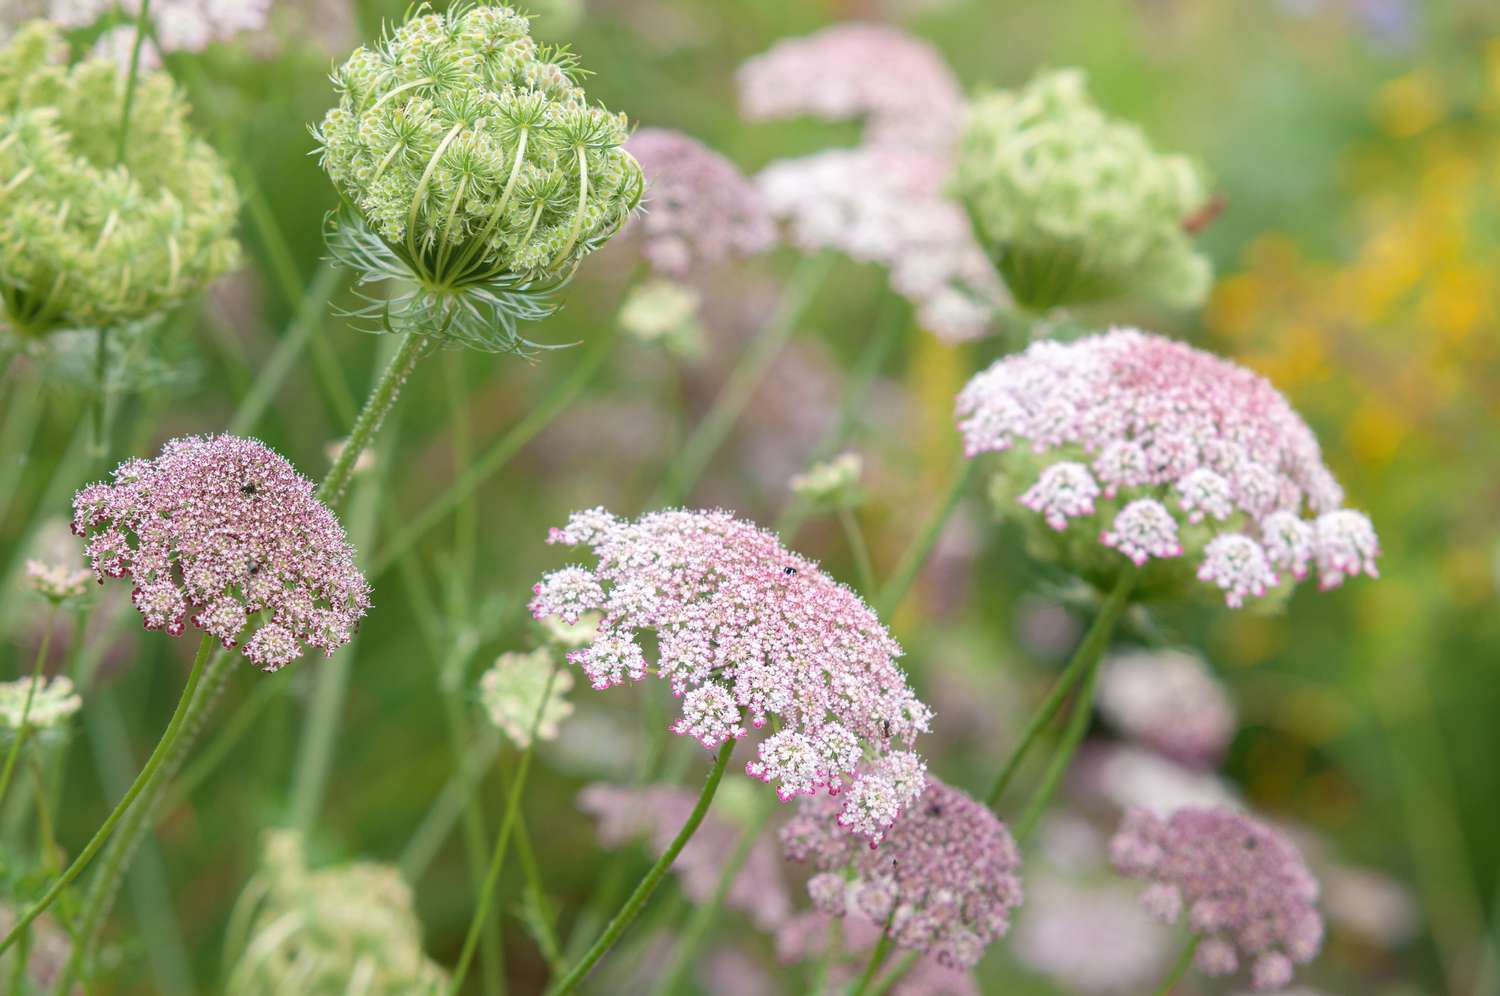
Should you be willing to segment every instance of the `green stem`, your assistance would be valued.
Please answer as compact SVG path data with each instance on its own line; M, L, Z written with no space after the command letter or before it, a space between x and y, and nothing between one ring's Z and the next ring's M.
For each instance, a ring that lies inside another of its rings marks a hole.
M859 523L852 510L847 504L839 504L836 515L853 557L861 593L867 598L874 596L877 584L868 546Z
M739 360L712 406L664 472L661 484L649 502L653 508L674 505L687 498L800 323L816 293L831 271L834 259L830 253L804 257L777 309Z
M108 358L107 341L107 331L102 327L96 330L94 381L94 393L90 403L92 434L90 453L91 460L102 470L108 455L109 444L106 437L107 427Z
M126 812L146 788L171 751L187 719L197 689L216 641L211 635L204 633L186 685L167 727L146 763L128 790L71 865L52 885L42 897L25 912L0 944L0 953L14 944L22 930L44 912L85 868L109 839Z
M909 972L920 958L919 952L910 952L870 990L869 996L883 996Z
M1014 827L1014 838L1019 843L1028 838L1036 826L1057 789L1086 733L1091 720L1099 670L1096 666L1089 669L1074 703L1057 749L1049 760L1041 781Z
M564 996L576 989L594 966L610 949L639 914L684 847L696 831L706 815L737 742L731 738L722 745L695 806L680 831L646 874L591 947L566 976L548 989L548 996Z
M50 645L56 610L54 606L46 615L42 637L36 657L18 725L0 777L0 804L4 801L24 742L27 736L30 713Z
M279 338L276 346L239 404L230 421L227 431L232 434L242 434L253 430L275 397L285 379L294 368L310 337L321 327L324 307L342 283L342 270L326 262L320 269L300 301L293 319Z
M975 471L976 461L961 457L962 465L956 473L948 492L940 504L904 553L889 581L880 591L875 604L876 613L884 620L900 605L937 542L944 527L950 519Z
M1129 595L1136 581L1136 572L1125 571L1103 603L1090 628L1066 667L1031 720L986 797L987 806L995 808L1031 748L1043 730L1057 713L1069 693L1084 675L1093 671L1101 657L1116 624L1128 605Z
M850 991L850 996L864 996L878 974L881 967L891 948L893 942L890 934L883 930L879 940L872 951L863 973Z
M117 165L125 163L131 119L131 113L139 78L141 53L148 33L147 26L150 4L150 0L142 0L135 21L135 31L126 81L116 159Z
M352 475L357 460L369 445L384 419L394 405L403 385L425 352L426 343L422 336L406 333L396 354L371 391L330 469L318 489L317 498L329 506L336 506Z
M1202 939L1202 935L1195 934L1184 948L1162 983L1155 992L1157 996L1168 996L1185 975L1192 962L1197 949Z
M832 967L838 959L842 951L842 937L843 919L833 918L829 921L827 939L824 951L818 961L810 984L807 990L810 996L823 996Z

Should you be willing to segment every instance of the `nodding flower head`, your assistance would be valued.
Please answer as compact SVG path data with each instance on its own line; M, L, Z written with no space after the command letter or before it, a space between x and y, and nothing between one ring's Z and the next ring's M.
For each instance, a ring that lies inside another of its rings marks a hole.
M1205 299L1211 275L1208 259L1193 250L1186 226L1209 199L1200 172L1186 157L1157 154L1137 126L1107 117L1088 97L1083 74L1076 69L1041 73L1024 88L980 97L972 103L959 145L954 189L968 210L978 236L1019 302L1037 310L1134 293L1189 308Z
M827 799L803 800L795 817L780 831L784 851L789 860L810 861L819 871L807 884L816 908L830 915L843 916L851 906L877 924L884 924L898 946L932 955L942 966L966 970L978 963L987 945L1008 931L1010 910L1021 902L1020 857L1010 833L987 807L929 775L923 794L892 824L879 848L863 848L846 833L836 804Z
M1169 924L1186 911L1188 927L1202 938L1196 953L1196 965L1208 975L1234 974L1242 958L1250 962L1254 989L1281 990L1291 982L1294 965L1312 961L1321 946L1324 922L1315 907L1319 887L1296 848L1278 831L1243 813L1224 808L1178 810L1165 820L1140 809L1128 813L1110 845L1112 862L1121 873L1151 883L1140 898L1148 913Z
M1145 596L1171 595L1199 580L1218 588L1231 608L1272 593L1283 594L1315 564L1325 589L1359 573L1377 576L1378 540L1366 515L1342 508L1343 492L1324 463L1312 431L1268 381L1243 367L1180 343L1136 330L1119 329L1066 343L1043 341L997 362L970 380L957 399L957 418L968 456L1001 455L991 491L1002 514L1015 516L1028 528L1034 549L1100 585L1109 585L1128 559L1144 571L1138 590Z
M180 636L188 622L231 647L242 645L244 655L264 670L277 670L313 646L329 654L350 640L369 603L370 588L354 562L354 553L336 516L315 497L312 483L300 476L288 461L255 440L223 435L180 438L167 443L155 460L130 460L116 468L111 482L90 485L75 495L73 530L87 539L86 551L98 579L129 577L135 585L133 600L148 627Z
M694 737L711 749L775 718L775 732L763 739L747 773L776 785L783 802L801 794L847 792L843 814L849 830L875 840L922 788L924 767L908 745L929 726L931 712L915 697L896 662L901 650L860 597L781 545L775 536L722 511L663 511L629 522L596 508L574 514L564 528L553 530L549 542L590 546L599 561L596 567L571 566L551 573L536 585L531 607L535 617L559 616L569 622L594 609L603 614L593 641L570 655L597 689L643 679L649 670L667 682L684 703L673 732ZM640 638L656 649L651 662Z
M399 278L415 286L403 298L375 310L384 325L489 350L515 350L525 345L515 334L516 319L538 317L550 310L543 297L569 277L582 258L616 234L640 200L643 184L640 167L622 147L628 133L625 117L591 105L578 81L582 73L571 54L533 41L526 18L507 6L456 4L440 15L421 8L378 45L359 49L332 75L339 99L316 130L323 166L351 211L331 220L330 251L366 279Z
M151 317L189 297L236 263L238 248L231 234L239 205L235 187L219 157L187 127L188 104L167 74L145 73L138 78L122 160L120 114L126 83L113 62L97 58L68 65L66 43L55 26L39 21L26 26L0 50L0 306L5 319L23 334L38 335L64 328L101 328Z
M646 258L657 272L679 277L694 269L735 258L766 252L776 241L776 230L762 195L730 161L687 135L667 129L645 128L632 135L624 147L640 164L646 178L645 211L633 225L641 230Z
M25 726L34 729L51 729L61 727L81 708L82 702L71 679L65 676L55 676L51 678L39 677L33 694L30 677L0 683L0 727L18 733L23 725L22 718L25 714ZM32 700L27 710L28 696Z

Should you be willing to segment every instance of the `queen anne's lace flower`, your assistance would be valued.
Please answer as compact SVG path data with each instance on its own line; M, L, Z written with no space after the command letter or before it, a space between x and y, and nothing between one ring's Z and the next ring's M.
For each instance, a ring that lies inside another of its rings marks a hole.
M179 438L167 443L155 460L128 460L115 470L112 482L90 485L75 495L73 530L88 541L85 551L101 584L108 577L130 577L135 585L133 600L148 627L180 636L188 621L233 648L248 626L252 631L242 648L245 656L266 670L275 670L301 655L306 644L330 654L348 641L369 604L369 586L357 568L344 530L332 512L315 498L313 487L287 461L255 440L222 435Z
M1311 961L1321 945L1324 924L1315 907L1319 887L1296 849L1281 833L1243 813L1226 809L1181 809L1165 820L1142 810L1129 812L1110 845L1112 861L1121 873L1150 882L1141 899L1150 914L1167 923L1175 922L1185 909L1190 929L1203 937L1196 955L1197 966L1208 975L1235 973L1242 957L1250 961L1252 982L1257 990L1281 989L1290 983L1294 965Z
M969 457L991 452L1003 455L992 491L1005 514L1019 504L1040 513L1051 530L1033 532L1040 549L1097 582L1116 574L1119 562L1076 536L1086 530L1148 572L1146 587L1168 592L1194 576L1221 589L1231 607L1291 585L1316 561L1323 587L1332 587L1360 571L1376 577L1377 539L1366 516L1340 507L1344 494L1323 462L1315 436L1282 396L1263 378L1233 363L1165 338L1134 330L1115 330L1068 343L1040 342L976 375L957 398L957 418Z
M851 906L887 929L898 946L929 954L946 967L967 970L976 964L989 943L1007 932L1010 910L1021 902L1020 856L1008 831L987 807L930 776L922 794L888 830L883 843L874 849L859 846L843 829L843 819L834 800L819 798L803 800L795 817L780 831L783 849L790 860L810 861L821 871L809 881L809 893L821 912L842 917Z
M1207 200L1202 178L1188 159L1155 153L1137 127L1106 117L1088 98L1083 74L1076 70L1043 73L1021 90L996 93L973 101L959 146L955 187L974 221L976 234L996 263L1016 299L1036 309L1139 291L1183 308L1201 302L1209 287L1210 269L1206 258L1194 252L1183 222Z
M1216 762L1235 733L1235 712L1231 698L1198 655L1181 649L1132 650L1108 657L1102 666L1098 689L1098 707L1105 718L1123 734L1185 763L1200 764Z
M593 608L604 614L593 642L569 655L599 689L643 677L648 667L638 636L648 636L656 645L654 671L684 698L683 717L673 728L713 746L743 734L741 710L757 729L775 716L781 729L763 741L747 772L777 786L780 797L849 789L845 817L852 830L874 839L923 788L921 760L900 748L929 727L930 711L914 696L895 660L902 651L858 595L824 575L816 565L784 549L774 536L721 511L664 511L630 523L597 509L574 514L548 541L591 546L599 561L593 570L576 565L551 573L536 585L531 608L537 619L558 614L567 620Z
M241 33L259 30L266 25L272 0L151 0L148 10L151 36L163 51L202 51L213 43L227 40ZM94 24L105 16L118 10L131 20L131 26L121 29L134 36L133 22L140 12L141 0L49 0L45 5L49 20L65 28L81 28Z
M73 568L63 564L47 563L34 559L27 559L25 566L28 586L55 604L82 595L92 572L81 568Z
M481 675L479 686L481 702L492 721L520 748L529 747L532 741L531 732L535 723L536 737L541 740L554 740L558 736L560 723L574 712L574 706L565 696L574 684L573 674L564 668L554 673L556 663L551 653L543 648L528 653L510 652L501 654L493 665Z
M22 727L22 713L26 713L26 725L35 728L49 728L62 725L82 707L81 698L76 692L72 681L66 676L40 678L33 696L30 688L32 681L30 677L0 683L0 725L16 732ZM28 695L32 695L29 711L25 709Z
M1054 980L1063 991L1104 996L1130 996L1149 991L1165 971L1170 949L1169 933L1143 912L1125 884L1081 884L1051 876L1038 880L1028 877L1025 904L1019 913L1010 948L1019 963Z
M834 506L849 504L858 497L858 488L864 467L862 456L854 452L843 452L827 460L818 462L803 472L793 476L789 482L790 490L799 497L816 504Z

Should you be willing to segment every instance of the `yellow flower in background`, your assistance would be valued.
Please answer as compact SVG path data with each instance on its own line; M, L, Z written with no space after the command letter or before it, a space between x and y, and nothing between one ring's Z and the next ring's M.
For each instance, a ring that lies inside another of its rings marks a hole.
M1376 118L1383 130L1395 137L1409 137L1419 134L1439 122L1445 114L1445 102L1436 81L1424 68L1391 80L1380 89L1376 103Z

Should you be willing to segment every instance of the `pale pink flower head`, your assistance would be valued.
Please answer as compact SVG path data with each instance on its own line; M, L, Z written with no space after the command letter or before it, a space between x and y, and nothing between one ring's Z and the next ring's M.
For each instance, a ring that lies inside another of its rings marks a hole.
M746 772L775 785L783 802L799 794L847 792L843 818L849 830L875 840L922 789L924 767L909 745L930 726L931 711L915 697L896 661L902 651L860 596L822 573L816 564L784 549L775 536L722 511L663 510L630 522L596 509L574 514L564 528L552 530L548 542L591 547L597 567L570 566L549 574L536 585L530 608L537 619L559 615L566 621L592 609L603 614L592 642L569 654L597 689L643 679L648 672L667 681L684 706L673 732L692 736L711 750L776 717L776 732L762 741ZM640 638L655 646L655 661L648 661Z
M890 26L866 23L845 23L832 26L807 36L782 40L767 51L743 63L738 72L741 108L750 120L780 119L806 115L833 121L863 119L867 124L865 142L946 149L954 141L961 123L964 101L960 86L940 53L931 45Z
M1344 494L1325 464L1311 429L1266 379L1230 361L1166 338L1133 329L1117 329L1068 342L1038 341L1021 353L1003 358L970 380L957 399L956 416L968 455L1001 454L991 493L1002 511L1025 524L1036 548L1098 584L1109 586L1127 559L1144 571L1137 593L1147 597L1174 594L1197 580L1218 588L1231 608L1271 594L1284 595L1316 563L1322 588L1334 587L1360 572L1377 577L1378 540L1367 516L1342 507Z
M85 552L100 583L107 577L130 578L134 584L133 600L147 627L180 636L188 622L219 639L227 649L240 644L246 657L265 670L275 671L314 646L328 654L349 641L370 603L370 588L355 564L353 550L335 515L315 497L313 486L288 461L256 440L219 435L178 438L167 443L155 460L128 460L115 470L110 482L90 485L75 495L73 531L88 540Z
M886 928L898 946L930 955L947 967L966 971L976 965L988 945L1008 930L1010 910L1021 902L1020 857L1009 831L987 807L929 775L924 792L890 828L878 849L864 848L842 831L837 806L822 798L803 800L795 817L780 831L784 851L789 860L810 861L820 872L809 881L809 892L820 912L842 917L851 907Z
M1166 648L1123 651L1106 659L1100 673L1097 702L1100 713L1122 734L1184 763L1200 767L1212 766L1219 760L1236 731L1235 707L1228 693L1198 654L1185 650Z
M1143 810L1129 811L1110 844L1111 858L1118 872L1150 883L1142 896L1143 906L1158 919L1169 924L1185 912L1190 930L1202 938L1195 959L1200 970L1211 975L1228 975L1237 971L1242 961L1248 962L1253 987L1258 990L1279 990L1290 983L1294 965L1312 961L1322 944L1323 920L1315 906L1319 887L1294 845L1280 832L1244 813L1226 808L1187 808L1164 819Z
M643 214L629 223L642 233L645 254L654 270L677 278L703 266L764 252L776 242L775 226L760 191L727 159L685 134L667 129L643 128L630 137L624 147L640 164L647 180Z

